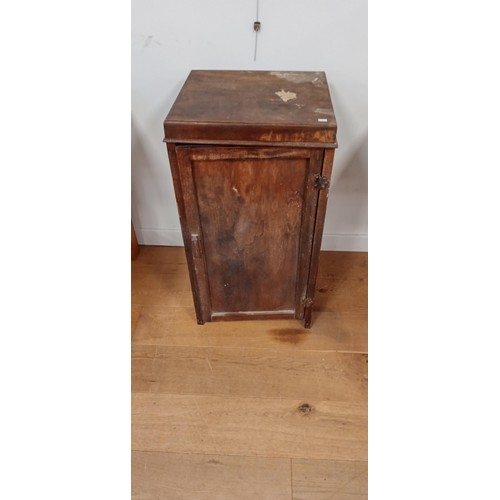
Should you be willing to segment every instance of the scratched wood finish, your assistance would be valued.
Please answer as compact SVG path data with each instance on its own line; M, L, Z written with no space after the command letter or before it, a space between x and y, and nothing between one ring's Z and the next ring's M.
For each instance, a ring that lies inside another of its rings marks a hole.
M231 71L214 71L192 70L164 123L165 141L177 143L259 144L263 143L305 145L312 147L335 147L337 125L324 72Z
M300 263L301 258L308 264L310 257L312 235L317 198L313 188L314 173L320 173L322 156L313 150L276 148L192 148L182 147L177 149L184 197L194 201L194 207L186 215L186 224L192 237L190 244L192 252L199 261L196 270L199 289L204 291L205 302L210 301L209 319L224 319L230 312L233 319L246 312L261 312L260 316L276 314L286 317L303 316L301 300L305 297L308 266Z
M306 158L253 158L229 160L222 150L217 149L222 155L220 161L196 161L193 171L199 209L210 284L212 313L254 311L291 311L295 310L295 286L298 268L299 237L301 232L301 216L304 202L305 180L310 165ZM275 190L279 183L281 190ZM244 157L249 153L242 151Z
M292 459L292 487L294 500L368 500L368 463L364 461L340 461L326 460Z
M236 499L241 500L260 499L291 500L290 459L280 458L213 455L207 455L133 451L132 456L132 500L157 500L161 499L192 500L223 500Z
M191 72L164 122L164 128L189 271L194 305L198 324L213 321L241 319L305 319L306 329L311 327L317 269L336 139L337 126L325 75L321 72L226 71L195 71Z

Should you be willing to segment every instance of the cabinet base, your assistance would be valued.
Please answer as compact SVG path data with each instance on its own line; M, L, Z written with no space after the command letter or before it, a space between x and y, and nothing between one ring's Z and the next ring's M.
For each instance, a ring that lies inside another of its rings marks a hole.
M198 316L197 323L202 326L205 322L232 321L279 319L291 319L304 320L304 324L305 328L311 328L311 321L312 311L310 308L306 308L305 314L301 316L296 315L294 310L266 311L250 311L228 312L215 312L211 314L210 319L204 320Z
M227 312L213 312L211 315L211 320L214 321L252 320L257 319L291 319L295 318L295 311L291 309L289 310L267 311L249 311Z

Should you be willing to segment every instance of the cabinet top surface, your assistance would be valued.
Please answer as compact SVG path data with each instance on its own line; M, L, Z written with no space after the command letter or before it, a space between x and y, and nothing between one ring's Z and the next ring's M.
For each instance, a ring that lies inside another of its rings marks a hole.
M201 133L201 140L207 126L214 130L211 134L212 139L217 139L218 132L221 139L246 140L261 142L301 142L300 129L306 130L303 136L304 142L334 143L337 126L325 72L192 70L164 122L166 142L177 142L186 133L186 141L197 137L197 131Z

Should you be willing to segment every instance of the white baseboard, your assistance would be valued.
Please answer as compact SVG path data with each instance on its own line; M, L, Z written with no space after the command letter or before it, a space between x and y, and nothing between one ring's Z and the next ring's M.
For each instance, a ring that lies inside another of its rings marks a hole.
M135 228L136 234L139 244L145 245L168 246L183 246L182 234L180 230L162 229Z
M368 252L368 234L346 234L324 233L323 234L321 250L349 251L354 252Z
M368 234L346 234L324 233L322 241L322 250L328 250L366 252L368 251ZM147 245L168 246L183 246L182 234L180 230L161 229L135 228L139 244Z

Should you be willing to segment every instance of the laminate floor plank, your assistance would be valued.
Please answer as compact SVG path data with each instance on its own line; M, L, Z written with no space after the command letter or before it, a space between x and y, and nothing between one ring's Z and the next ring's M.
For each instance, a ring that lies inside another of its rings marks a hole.
M322 500L363 500L367 498L367 296L368 254L353 252L321 252L315 299L312 328L305 330L301 320L282 320L217 322L197 325L183 247L161 247L141 246L141 252L132 265L132 497L136 500L169 499L225 499L242 498Z
M251 398L132 393L132 450L233 455L301 458L367 460L367 404L362 404L326 401L313 399Z
M196 323L188 274L183 248L177 247L147 247L142 247L138 259L132 263L132 304L142 308L133 342L145 344L242 347L287 348L306 350L330 350L367 353L367 254L347 252L321 252L312 326L311 330L304 330L302 321L293 320L240 321L207 323L202 326Z
M327 312L359 314L367 314L368 300L368 254L357 252L321 252L315 297L314 310Z
M368 500L368 463L364 461L338 461L326 460L292 459L292 487L294 500Z
M305 329L301 321L295 320L278 320L214 322L197 325L193 308L143 306L141 316L137 324L133 342L139 344L181 346L258 348L330 351L353 352L366 353L368 348L366 315L325 312L318 312L313 315L313 324L310 330Z
M185 301L186 290L189 285L185 275L174 274L172 275L152 272L132 271L132 304L144 306L151 305L155 305L162 308L169 307L180 307L181 301Z
M309 351L231 348L178 347L133 344L132 349L132 392L180 394L217 395L228 395L246 397L275 397L341 401L351 401L357 403L367 403L367 356L363 354Z
M291 500L290 460L286 458L278 458L188 454L133 451L132 456L132 500L139 500L206 500L241 500L252 499Z
M153 273L165 276L167 283L177 285L182 285L188 277L188 271L186 259L183 247L163 247L141 246L141 253L138 259L132 262L132 275L149 274Z
M137 324L139 320L142 308L142 306L138 305L132 304L131 309L131 332L132 338L133 338Z

